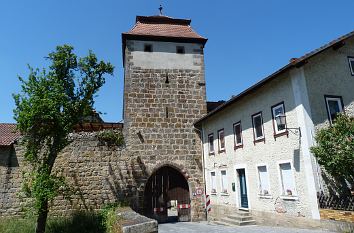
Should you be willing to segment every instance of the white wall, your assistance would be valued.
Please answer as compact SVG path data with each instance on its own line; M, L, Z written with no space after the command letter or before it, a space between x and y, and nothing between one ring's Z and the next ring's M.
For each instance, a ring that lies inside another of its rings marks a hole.
M204 138L205 171L206 173L207 194L210 194L210 171L216 171L219 191L216 195L211 195L211 202L214 207L218 205L225 206L234 206L235 209L240 206L239 197L238 176L237 178L236 168L245 168L247 181L249 208L253 210L271 212L275 212L276 205L281 205L286 212L285 214L296 216L300 215L311 218L312 214L309 202L304 160L299 135L289 132L288 137L285 135L280 137L274 138L274 133L272 119L271 107L279 102L284 101L288 128L294 128L299 126L291 79L287 73L268 83L256 92L248 95L204 122L203 126ZM281 197L281 187L279 167L279 162L291 162L295 181L297 196L294 200L286 200ZM270 185L271 198L263 198L259 196L258 176L257 165L267 165ZM262 110L264 124L265 142L254 143L252 123L251 115ZM232 190L231 183L236 182L236 192L229 192L229 195L224 195L220 193L220 171L226 169L227 171L229 180L228 184L229 186L228 190ZM242 126L243 148L234 150L233 124L241 120ZM222 153L218 153L217 130L224 128L225 132L226 152ZM215 155L209 155L207 140L207 135L214 132L214 139Z
M148 41L129 40L130 44L131 43L130 47L132 48L131 53L132 57L131 61L133 62L135 67L140 67L146 69L185 69L200 70L200 66L205 63L203 63L203 56L202 52L203 48L202 44L190 43L162 42L158 41ZM185 50L185 54L176 54L176 46L184 46ZM154 52L144 52L144 44L151 44Z
M328 118L326 108L324 95L329 95L342 96L346 112L354 117L354 76L351 75L348 62L348 56L354 57L354 37L345 42L345 45L337 50L329 49L322 53L310 59L309 63L304 66L304 71L306 78L307 85L314 124L317 129L328 124Z

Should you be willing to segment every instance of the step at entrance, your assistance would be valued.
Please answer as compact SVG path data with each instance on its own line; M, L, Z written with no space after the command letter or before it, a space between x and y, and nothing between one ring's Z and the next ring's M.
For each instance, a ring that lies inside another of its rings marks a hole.
M242 210L237 210L236 212L229 215L225 217L221 218L221 220L220 221L216 221L213 223L220 225L233 226L238 225L236 226L254 225L256 224L255 220L253 220L252 216L248 211Z

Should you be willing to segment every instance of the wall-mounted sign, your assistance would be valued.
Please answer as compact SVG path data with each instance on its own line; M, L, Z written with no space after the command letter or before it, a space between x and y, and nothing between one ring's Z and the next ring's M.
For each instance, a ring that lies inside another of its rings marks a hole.
M203 193L203 189L199 187L197 188L196 189L196 194L197 196L201 196Z

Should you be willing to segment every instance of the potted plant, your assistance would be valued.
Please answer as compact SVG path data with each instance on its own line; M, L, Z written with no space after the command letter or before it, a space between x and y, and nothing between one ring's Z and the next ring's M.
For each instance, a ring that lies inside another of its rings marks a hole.
M292 196L292 191L289 189L287 189L286 192L288 196Z

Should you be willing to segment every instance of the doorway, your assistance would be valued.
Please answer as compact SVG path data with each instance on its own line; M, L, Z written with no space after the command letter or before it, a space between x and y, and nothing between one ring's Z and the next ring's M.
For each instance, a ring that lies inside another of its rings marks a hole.
M237 169L237 172L239 180L239 186L240 206L243 208L248 208L248 203L247 190L247 186L245 173L245 169Z
M155 219L161 223L162 222L190 221L190 195L187 181L183 175L177 170L169 166L165 166L160 168L150 176L145 186L144 199L144 214L149 217Z

